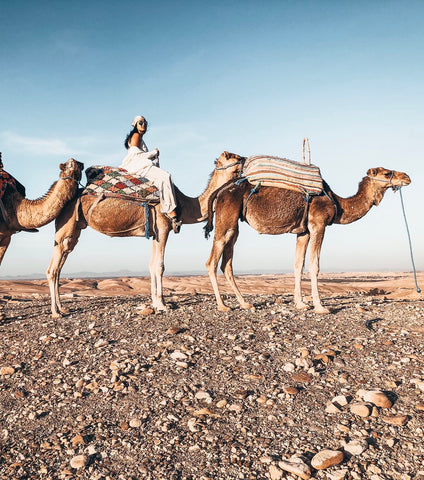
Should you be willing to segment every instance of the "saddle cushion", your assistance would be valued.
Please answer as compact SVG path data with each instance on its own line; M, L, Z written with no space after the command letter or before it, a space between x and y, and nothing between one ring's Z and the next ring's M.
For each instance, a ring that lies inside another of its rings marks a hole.
M124 169L115 167L103 166L93 166L86 169L87 184L82 194L99 195L124 199L140 203L140 202L152 204L159 203L160 197L158 188L150 181L146 178L142 177L136 177L130 174Z
M319 168L314 165L309 165L282 158L271 156L255 155L248 158L245 163L243 169L243 175L247 178L250 183L289 189L303 192L312 195L319 195L323 190L323 182Z

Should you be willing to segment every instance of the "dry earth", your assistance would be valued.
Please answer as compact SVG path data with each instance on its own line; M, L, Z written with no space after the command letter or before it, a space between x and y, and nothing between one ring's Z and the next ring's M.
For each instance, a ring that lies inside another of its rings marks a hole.
M255 311L240 310L231 296L226 299L234 309L228 313L217 312L206 277L165 277L165 291L170 310L157 315L148 312L148 278L62 280L62 290L69 315L53 321L49 314L49 298L45 281L17 282L1 281L4 318L1 322L0 359L0 479L215 479L387 479L424 480L424 356L423 352L424 306L421 294L416 293L411 273L322 274L321 287L324 304L333 310L330 315L316 315L312 311L298 312L292 306L293 275L240 276L241 289L255 306ZM320 460L324 450L330 450L326 461ZM424 276L421 272L418 282L423 285Z

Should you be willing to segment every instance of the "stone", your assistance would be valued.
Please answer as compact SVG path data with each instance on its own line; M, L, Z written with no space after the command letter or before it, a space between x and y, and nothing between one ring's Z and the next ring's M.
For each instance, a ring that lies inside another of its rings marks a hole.
M318 470L322 470L339 464L343 461L344 457L343 452L336 450L332 450L326 449L319 452L312 458L311 463L312 467Z
M172 326L165 332L168 334L173 335L177 334L181 331L180 327L176 326Z
M289 395L293 395L293 396L298 394L299 392L299 390L298 389L294 387L286 386L287 387L283 387L283 392Z
M292 377L295 382L303 383L307 383L311 382L313 377L309 374L305 372L301 372L293 375L293 377Z
M404 415L396 415L394 416L381 416L381 419L386 423L396 426L401 426L405 425L408 421L409 420L408 416Z
M286 372L293 372L295 369L295 365L292 363L288 363L283 366L283 370Z
M88 457L85 455L78 455L74 457L73 457L70 462L71 467L77 469L83 468L87 465Z
M207 392L202 390L200 390L196 392L195 397L198 400L203 401L206 403L210 403L212 402L212 398L210 394L210 393Z
M375 406L385 408L391 408L393 404L393 403L384 392L375 390L377 391L368 391L364 394L363 398L364 402L369 402L374 404Z
M170 354L170 357L174 360L185 360L188 358L187 355L182 352L178 350L176 350Z
M283 471L274 465L271 465L269 468L269 473L271 480L279 480L281 479L283 475Z
M342 410L338 405L331 402L328 402L326 406L325 412L331 414L336 414L342 412Z
M353 440L349 442L344 445L344 450L350 454L356 456L362 454L368 448L368 444L366 440L362 439L358 439L360 440Z
M308 480L311 476L311 469L301 458L297 457L292 457L288 460L284 460L279 462L278 464L281 469L297 476L304 480Z
M84 445L85 443L84 439L82 435L79 434L75 436L71 439L71 442L74 447L78 445Z
M148 316L153 314L155 313L154 309L150 307L147 307L143 309L137 311L137 314L144 316Z
M331 480L343 480L345 479L347 474L348 474L348 470L346 469L340 469L331 474L328 474L328 479Z
M371 415L372 411L372 405L368 403L362 402L357 402L350 405L350 410L352 413L361 417L367 417Z
M138 428L140 427L142 422L141 421L139 418L132 418L129 423L129 426L132 428Z
M0 375L11 375L16 372L14 368L9 366L5 366L0 368Z

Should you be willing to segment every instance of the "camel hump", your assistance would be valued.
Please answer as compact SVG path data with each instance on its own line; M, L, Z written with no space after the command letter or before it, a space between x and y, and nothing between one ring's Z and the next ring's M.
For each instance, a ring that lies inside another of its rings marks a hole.
M146 178L133 176L124 169L116 167L102 166L92 166L85 170L87 178L87 184L82 194L120 198L125 200L155 204L160 202L160 196L158 188L150 181Z
M273 156L255 155L249 157L244 164L243 173L250 183L256 184L260 183L263 186L271 186L299 191L312 195L318 195L322 193L323 189L323 180L319 169L316 165L302 163L287 159Z

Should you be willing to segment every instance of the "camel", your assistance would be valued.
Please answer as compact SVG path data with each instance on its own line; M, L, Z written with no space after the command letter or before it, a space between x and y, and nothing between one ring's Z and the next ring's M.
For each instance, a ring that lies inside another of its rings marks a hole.
M99 202L96 196L82 195L67 206L56 220L55 246L50 264L46 273L50 290L52 318L57 318L67 313L67 309L62 306L60 300L59 285L60 273L67 257L77 244L81 231L89 226L99 232L112 237L145 236L145 227L146 215L144 206L117 198L106 198ZM209 182L204 192L196 198L186 196L175 186L175 191L178 207L179 216L183 224L190 224L202 222L207 218L209 197L217 190L232 180L240 176L241 167L245 158L235 154L223 152L215 162L215 168L210 177ZM162 280L164 269L164 253L169 233L172 229L170 219L161 213L159 205L149 206L150 234L153 238L152 251L149 267L151 279L151 295L153 308L157 311L166 310L163 295Z
M78 186L84 165L72 158L65 163L60 165L60 173L59 180L54 183L43 197L35 200L29 200L25 198L25 189L17 182L16 188L11 185L8 185L1 200L3 203L1 210L0 227L0 265L10 243L12 234L22 231L31 231L35 232L37 228L44 226L55 219L66 204L77 194Z
M296 309L303 310L310 307L302 300L301 282L307 248L310 242L310 264L309 268L314 311L323 315L331 312L321 304L318 288L318 281L320 253L326 226L333 224L348 224L359 220L370 210L373 205L378 206L389 186L395 190L412 182L407 174L379 167L369 169L359 185L358 193L348 198L343 198L333 193L329 186L324 182L324 191L318 196L313 196L308 205L302 193L292 190L268 186L260 187L256 194L251 195L253 186L247 181L238 185L233 184L222 190L210 200L208 222L205 228L206 236L213 228L213 202L215 206L216 223L212 250L206 265L220 311L230 311L229 307L225 305L219 291L216 274L218 262L222 256L221 269L232 288L241 308L249 309L254 307L244 300L235 282L232 265L234 246L238 236L238 220L243 219L259 233L276 235L286 233L297 233L294 269L295 277L294 302Z

